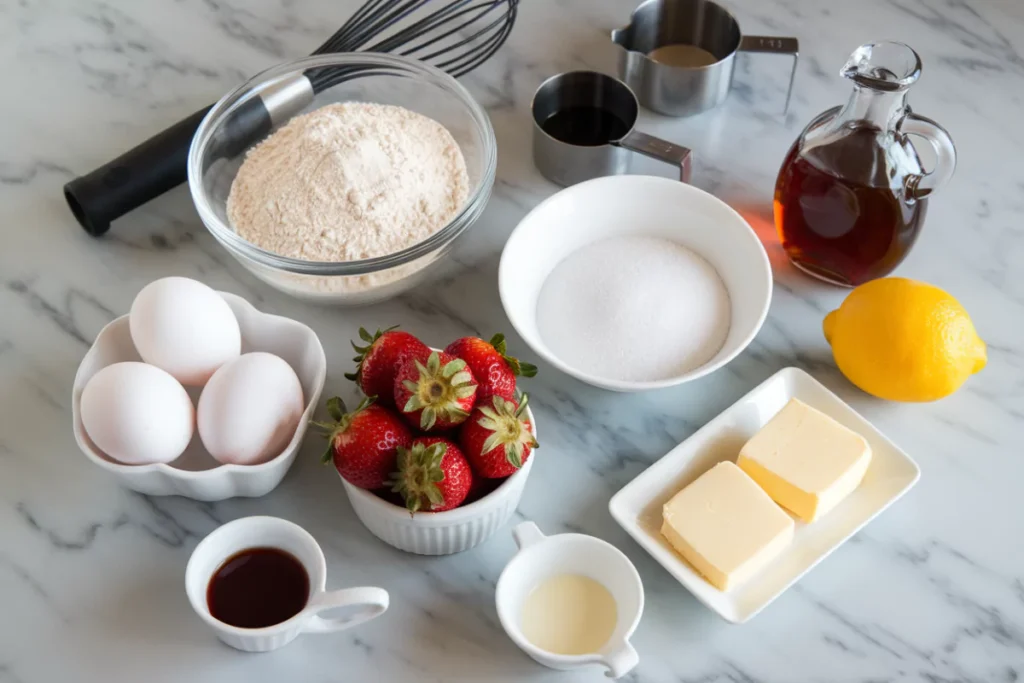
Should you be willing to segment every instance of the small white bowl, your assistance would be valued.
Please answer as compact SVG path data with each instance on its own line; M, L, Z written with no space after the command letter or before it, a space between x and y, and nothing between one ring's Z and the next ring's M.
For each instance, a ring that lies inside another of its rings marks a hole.
M80 405L81 393L89 379L103 367L122 361L142 361L131 340L127 315L117 318L102 329L81 363L75 378L72 398L73 430L79 447L91 461L114 475L124 487L150 495L180 495L202 501L216 501L238 496L253 497L265 495L279 484L294 460L320 397L326 378L326 360L323 348L316 334L306 325L283 317L259 312L247 301L231 293L220 292L238 319L242 338L242 352L263 351L277 355L289 363L300 380L306 405L296 433L283 451L271 460L257 465L220 464L207 453L196 433L185 452L171 463L128 465L113 460L94 445L82 426ZM193 402L198 398L199 389L188 389Z
M473 503L444 512L409 514L408 510L384 500L373 493L341 479L349 500L359 519L369 531L386 543L404 551L424 555L446 555L462 552L479 544L491 536L508 521L518 506L528 477L537 454L532 452L530 457L520 469L504 481L493 491ZM536 421L528 404L526 412L536 438L537 432Z
M553 669L568 670L599 664L607 667L609 677L620 678L639 664L639 656L629 641L639 623L644 607L644 592L641 579L635 567L622 552L607 542L592 536L572 533L545 536L533 522L523 522L515 527L513 535L519 550L506 566L496 584L496 608L502 627L513 642L538 663ZM617 624L607 643L597 652L581 655L563 655L546 651L532 644L522 632L521 615L523 605L530 593L548 578L560 574L578 574L591 578L604 586L615 600L617 609Z
M806 372L790 366L776 373L689 437L615 494L608 505L612 516L647 552L703 603L731 623L741 623L753 617L853 535L903 495L918 481L921 472L915 462L877 429ZM829 416L866 438L872 450L871 463L860 486L834 509L810 525L797 520L794 540L775 560L749 581L725 592L711 585L669 545L660 532L663 505L676 493L720 461L735 459L744 443L758 431L793 397Z
M702 377L731 361L753 340L765 320L771 300L773 282L770 264L762 243L742 216L721 200L693 186L659 177L625 175L600 178L563 189L534 208L516 227L504 247L499 269L499 289L503 307L516 331L536 353L558 369L586 383L614 391L631 392L674 386ZM726 340L717 354L705 364L679 376L653 381L626 381L596 376L572 367L572 359L558 357L545 345L537 326L536 314L539 294L546 279L558 263L577 250L596 241L629 235L666 238L692 249L714 266L728 290L732 311L731 326Z

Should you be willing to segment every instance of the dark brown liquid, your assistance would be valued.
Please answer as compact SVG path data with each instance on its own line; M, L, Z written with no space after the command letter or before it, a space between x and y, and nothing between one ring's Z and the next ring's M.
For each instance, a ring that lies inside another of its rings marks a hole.
M555 112L542 123L541 128L550 136L564 143L581 146L594 146L603 145L622 138L629 132L629 125L624 121L605 109L584 106L582 107L568 107Z
M926 211L926 199L907 202L903 190L907 174L920 171L916 156L909 144L903 147L911 162L899 165L891 154L888 159L877 139L878 130L863 128L854 130L836 142L810 150L805 156L798 156L796 143L786 157L776 185L774 206L775 224L784 248L792 261L805 271L835 283L853 286L889 274L903 260L919 234Z
M262 628L283 622L299 613L306 605L309 595L309 578L304 566L292 555L277 548L259 547L245 550L227 559L211 578L207 591L207 604L213 617L224 623L241 628Z

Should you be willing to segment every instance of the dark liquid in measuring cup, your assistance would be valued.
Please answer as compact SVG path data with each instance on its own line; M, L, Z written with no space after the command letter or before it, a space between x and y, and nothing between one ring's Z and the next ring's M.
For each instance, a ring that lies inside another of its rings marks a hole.
M801 155L797 143L788 153L776 184L774 213L776 227L787 254L799 268L833 283L854 286L888 274L903 260L919 234L926 211L927 199L908 201L903 190L908 174L920 174L920 162L910 144L901 146L905 153L901 158L887 154L877 141L879 130L864 127L853 131L835 142L814 148Z
M630 128L627 123L608 110L596 107L580 106L561 109L550 116L541 124L541 128L550 136L564 143L580 146L597 146L621 139L628 133Z
M289 553L276 548L260 547L241 551L224 562L211 578L207 591L207 603L212 616L222 622L241 628L263 628L283 622L299 613L306 605L309 595L309 577L301 562Z

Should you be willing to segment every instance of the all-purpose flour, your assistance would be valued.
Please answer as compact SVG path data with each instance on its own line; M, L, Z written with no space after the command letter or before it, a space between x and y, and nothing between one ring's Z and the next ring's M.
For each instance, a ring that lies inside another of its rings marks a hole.
M672 378L700 366L713 358L723 345L730 329L731 307L728 293L716 270L701 256L671 240L649 237L614 237L586 246L558 263L542 285L537 308L537 322L540 336L552 352L570 366L598 377L628 381L652 381Z
M232 185L227 204L228 218L238 234L251 243L281 255L309 261L352 261L391 254L422 241L445 226L464 205L470 188L466 164L458 144L446 128L434 120L401 107L371 103L352 102L325 106L290 121L249 152Z

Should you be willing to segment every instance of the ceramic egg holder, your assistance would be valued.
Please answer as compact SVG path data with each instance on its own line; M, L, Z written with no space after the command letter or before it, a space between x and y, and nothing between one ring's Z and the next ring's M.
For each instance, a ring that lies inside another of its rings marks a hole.
M242 338L242 353L265 351L281 357L293 368L302 386L305 407L296 432L280 454L266 462L254 465L221 464L212 458L201 443L197 429L184 453L172 462L140 465L127 465L114 460L97 448L83 428L81 416L81 394L88 380L101 369L113 363L142 360L131 338L128 315L121 316L103 328L81 362L74 383L72 407L75 439L87 458L116 477L124 487L150 495L180 495L203 501L215 501L237 496L255 497L265 495L279 484L295 459L322 392L326 378L326 356L317 335L306 325L278 316L261 313L241 297L228 293L220 292L238 320ZM201 387L186 387L194 406L198 403Z

